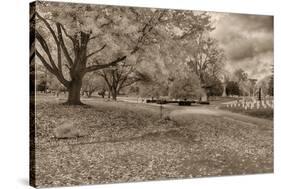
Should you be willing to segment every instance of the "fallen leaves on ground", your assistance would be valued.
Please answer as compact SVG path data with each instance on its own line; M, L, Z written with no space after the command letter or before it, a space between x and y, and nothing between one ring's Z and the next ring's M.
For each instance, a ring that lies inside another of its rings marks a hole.
M184 178L206 176L231 175L240 174L267 173L273 171L273 157L272 126L263 126L241 122L218 116L206 115L188 115L174 116L169 119L160 119L158 107L154 107L143 104L133 104L122 102L106 102L99 100L89 101L87 106L66 106L59 104L53 100L43 100L37 97L36 114L36 184L40 186L53 186L123 182L150 180L158 180L172 178ZM54 135L54 130L67 121L72 121L77 129L86 134L81 137L65 139L57 139Z

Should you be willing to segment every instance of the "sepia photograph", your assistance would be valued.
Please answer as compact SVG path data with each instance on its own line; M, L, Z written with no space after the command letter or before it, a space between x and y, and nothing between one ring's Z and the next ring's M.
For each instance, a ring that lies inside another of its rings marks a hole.
M274 77L274 16L266 15L157 8L43 1L30 2L29 23L29 44L30 110L30 153L30 185L34 187L50 187L164 180L274 173L273 157Z

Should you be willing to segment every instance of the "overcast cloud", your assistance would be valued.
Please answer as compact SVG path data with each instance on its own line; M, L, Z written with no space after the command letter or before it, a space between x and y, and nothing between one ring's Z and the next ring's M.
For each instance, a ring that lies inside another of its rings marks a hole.
M273 63L273 16L267 16L254 15L238 14L212 13L213 18L216 29L212 33L213 37L217 39L224 50L227 58L227 68L231 71L238 68L241 68L248 72L249 76L253 78L260 79L265 76L271 74L271 66Z

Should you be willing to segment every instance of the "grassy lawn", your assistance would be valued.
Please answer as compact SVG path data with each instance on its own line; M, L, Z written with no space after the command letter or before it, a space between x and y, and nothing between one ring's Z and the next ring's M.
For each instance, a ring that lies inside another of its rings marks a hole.
M223 103L234 101L236 101L236 100L241 98L233 97L221 97L217 96L215 97L209 97L209 100L212 105L219 105Z
M229 108L225 106L221 106L220 109L227 110L233 112L242 114L251 116L261 118L272 120L273 120L273 117L274 113L273 109L249 109L245 110L244 108L239 107L235 107Z
M230 104L220 104L218 107L223 110L226 110L231 112L238 113L255 117L271 120L273 120L274 111L273 107L273 103L272 99L270 99L259 101L254 101L251 99L250 99L243 101L244 100L237 102L239 101L230 102Z
M159 107L146 105L121 102L106 102L100 99L95 99L84 101L88 106L62 106L52 97L38 96L36 110L36 158L37 184L44 186L55 186L81 184L89 184L151 180L158 180L170 178L185 178L207 176L265 173L273 172L272 126L265 125L261 126L210 115L189 115L167 116L171 110L164 110L165 119L160 119L159 112ZM84 136L68 139L58 139L54 137L54 129L61 126L65 121L72 121L74 125Z

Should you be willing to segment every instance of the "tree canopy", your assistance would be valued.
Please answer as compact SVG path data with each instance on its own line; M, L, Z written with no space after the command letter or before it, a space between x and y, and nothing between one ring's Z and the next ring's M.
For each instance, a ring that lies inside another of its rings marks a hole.
M36 2L37 10L35 14L35 27L34 29L37 43L35 54L48 71L54 75L57 79L68 91L68 99L67 104L81 104L80 99L80 94L84 80L84 76L88 73L98 71L105 81L111 91L117 94L120 89L130 85L142 79L144 68L150 75L154 75L154 83L161 83L163 93L169 93L172 81L181 81L193 72L197 75L200 81L198 86L205 82L209 76L217 77L222 67L223 61L223 53L214 39L209 36L209 32L214 29L211 22L210 15L204 12L158 9L125 7L101 5L93 5L69 3L69 4L54 2ZM184 72L184 78L179 78L174 74L178 72ZM137 60L141 57L140 61Z

